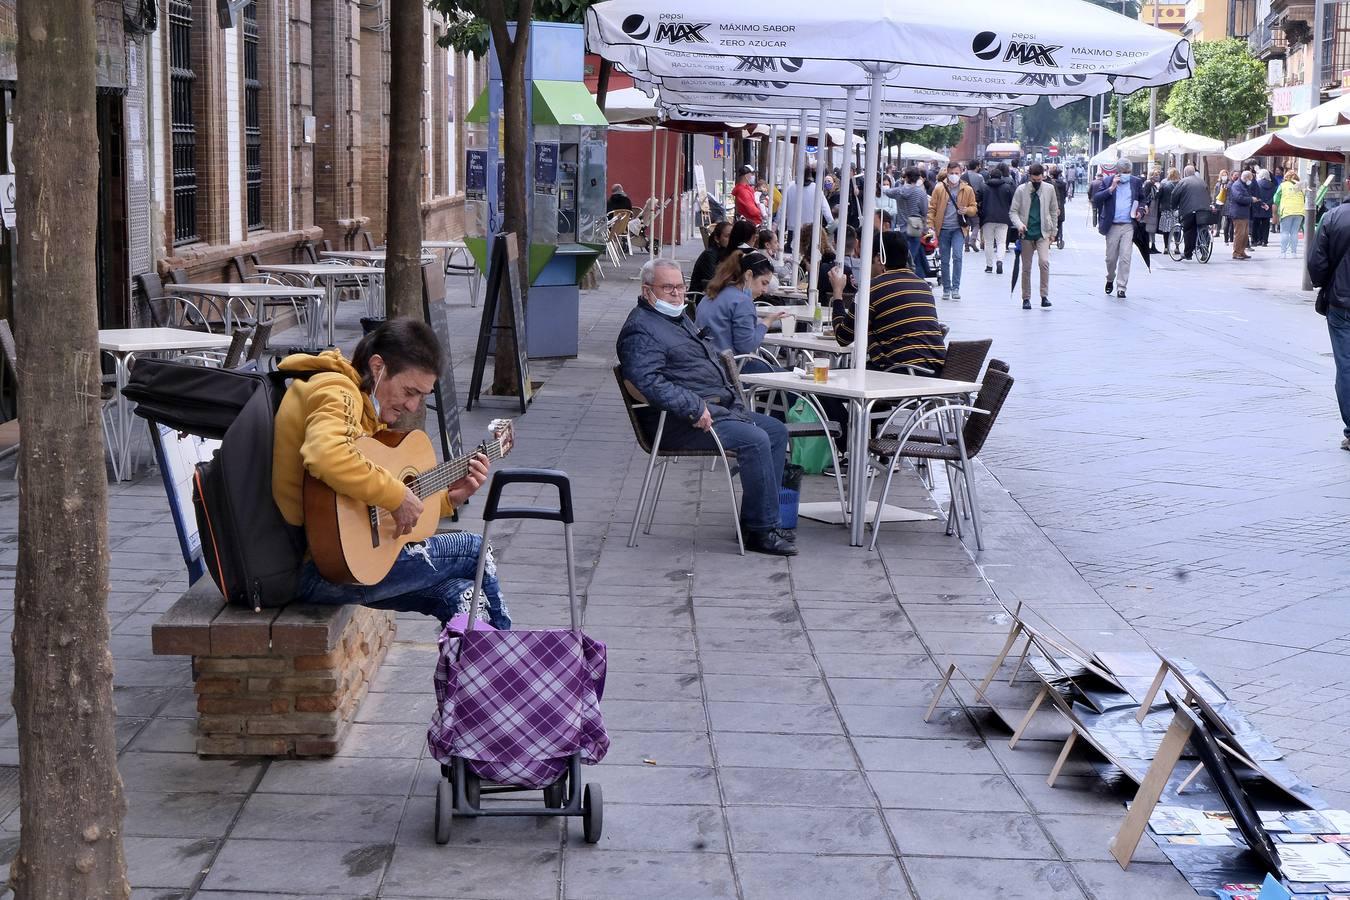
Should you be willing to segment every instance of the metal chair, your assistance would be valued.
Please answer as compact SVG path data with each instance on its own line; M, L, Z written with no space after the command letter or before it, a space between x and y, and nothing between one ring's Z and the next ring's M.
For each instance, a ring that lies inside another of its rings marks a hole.
M472 308L476 308L478 304L481 277L475 261L467 248L451 248L447 253L445 271L446 277L454 277L467 278L469 282L468 286Z
M701 458L720 457L725 464L739 551L742 556L745 551L730 459L734 457L734 451L727 451L713 430L708 432L714 444L714 448L698 449L665 449L661 447L667 416L664 410L658 411L649 404L638 389L623 377L621 366L613 366L613 372L638 445L650 456L631 527L627 546L636 547L638 529L642 522L643 513L655 468L659 459L661 465L643 533L650 534L668 465L682 457ZM656 414L654 429L651 419Z
M978 550L983 550L979 510L972 464L982 448L1014 383L1012 376L995 368L985 373L981 388L972 405L941 405L911 415L899 436L878 438L869 442L869 452L881 460L888 460L886 477L878 503L870 549L875 549L886 499L897 467L902 458L938 461L946 464L951 497L948 508L946 534L961 536L959 505L962 493L969 506ZM938 418L957 410L965 411L969 415L963 428L937 442L911 440L912 434L925 419Z
M262 356L268 349L268 343L275 323L271 318L259 323L253 330L252 341L248 349L246 361L259 362Z

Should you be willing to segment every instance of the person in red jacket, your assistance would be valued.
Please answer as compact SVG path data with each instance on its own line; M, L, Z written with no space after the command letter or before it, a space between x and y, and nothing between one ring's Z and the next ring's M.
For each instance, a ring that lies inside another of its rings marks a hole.
M734 199L736 216L744 218L756 226L760 226L762 219L762 211L756 198L754 171L749 166L745 166L732 193Z

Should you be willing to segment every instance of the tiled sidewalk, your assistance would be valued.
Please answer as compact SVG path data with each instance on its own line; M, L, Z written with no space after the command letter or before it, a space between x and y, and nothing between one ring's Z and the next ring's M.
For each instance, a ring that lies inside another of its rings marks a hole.
M937 521L885 528L878 553L848 547L843 530L804 521L794 560L737 555L724 476L690 460L669 476L654 529L631 550L624 543L646 460L636 449L610 372L614 338L636 294L632 262L583 298L583 353L551 370L528 414L519 419L513 465L553 465L570 473L577 509L576 560L588 632L609 643L609 676L603 709L614 745L604 764L584 772L606 789L605 838L594 848L581 842L579 823L529 819L456 821L450 847L432 841L432 800L437 772L423 741L432 703L435 625L416 616L401 617L399 637L339 757L328 761L200 761L191 751L193 702L187 660L151 657L148 628L185 586L157 476L113 490L113 617L122 773L130 802L125 841L137 900L299 898L793 898L1181 898L1195 895L1148 841L1128 873L1111 861L1105 847L1123 813L1122 802L1075 760L1055 790L1043 784L1058 745L1034 738L1009 752L1004 728L949 696L932 723L921 722L943 662L953 658L973 673L996 651L1006 630L989 581L1005 600L1052 598L1044 610L1084 640L1132 641L1134 632L1095 593L995 480L985 477L986 543L982 570ZM554 525L512 522L493 533L509 602L519 627L558 626L567 622L561 534ZM0 574L6 630L11 619L16 505L11 481L0 484ZM463 384L477 315L465 305L455 313ZM936 508L916 479L903 481L895 500L916 509ZM15 762L13 719L0 726L0 751ZM480 427L499 410L467 413L466 427ZM9 816L3 845L13 853L17 815ZM1057 722L1047 717L1033 738L1055 737ZM833 493L823 478L808 489L823 500ZM10 678L9 641L3 641L4 676ZM479 528L473 504L463 527Z

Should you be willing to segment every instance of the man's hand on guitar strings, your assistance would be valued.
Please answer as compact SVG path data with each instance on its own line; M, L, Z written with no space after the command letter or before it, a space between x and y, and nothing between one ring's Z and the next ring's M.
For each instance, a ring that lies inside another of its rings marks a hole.
M423 511L423 504L411 488L405 486L405 494L402 502L398 508L391 511L395 522L395 536L401 536L411 532L416 525Z
M463 478L451 484L447 491L447 495L450 501L457 506L462 504L484 484L488 476L490 462L484 454L479 453L470 458L468 474Z

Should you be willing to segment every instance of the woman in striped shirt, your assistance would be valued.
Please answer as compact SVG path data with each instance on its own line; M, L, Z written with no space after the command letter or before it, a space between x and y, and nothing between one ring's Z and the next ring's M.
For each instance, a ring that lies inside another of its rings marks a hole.
M875 247L869 305L869 344L867 350L867 369L905 373L912 366L939 373L945 359L945 348L930 285L912 271L907 242L901 232L890 231L881 233ZM843 293L845 278L842 269L836 268L830 271L834 334L841 347L854 342L854 312L851 303L844 302Z

